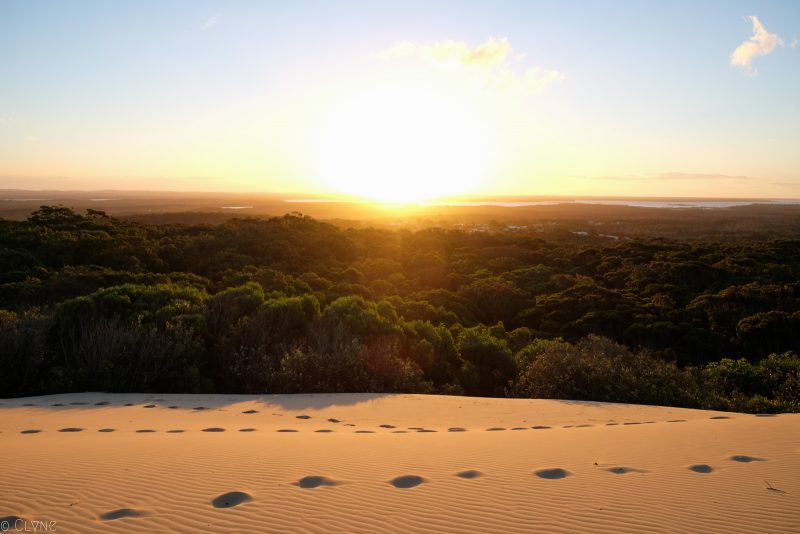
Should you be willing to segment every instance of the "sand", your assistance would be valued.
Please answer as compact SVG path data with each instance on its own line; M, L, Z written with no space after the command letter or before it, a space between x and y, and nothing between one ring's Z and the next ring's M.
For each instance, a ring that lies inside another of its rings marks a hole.
M567 401L499 399L413 395L284 395L280 396L162 395L84 393L0 400L0 527L69 533L114 532L335 532L339 533L662 532L800 532L800 415L759 416L659 407Z

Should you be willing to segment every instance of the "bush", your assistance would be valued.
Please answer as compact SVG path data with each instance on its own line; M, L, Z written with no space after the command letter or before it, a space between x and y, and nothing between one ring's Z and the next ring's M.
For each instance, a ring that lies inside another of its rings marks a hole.
M781 354L772 354L755 365L745 358L736 360L726 359L708 364L702 372L706 386L717 398L717 405L725 408L739 411L756 412L800 411L800 358L791 351Z
M654 359L644 352L634 353L625 347L605 338L590 335L573 345L562 341L538 341L522 350L518 358L522 368L516 381L508 391L509 395L519 397L564 399L680 406L698 406L698 387L691 373L680 369L673 363Z
M46 318L36 313L31 312L20 315L4 310L0 310L0 396L37 393L41 393L41 375L45 358L44 333L47 327L47 322Z
M513 378L517 369L511 352L504 342L491 335L488 327L482 326L461 331L458 340L458 347L460 355L465 363L462 369L462 383L464 390L468 395L489 396L502 396L507 385Z
M381 338L367 345L362 345L356 342L349 343L344 346L314 346L296 347L286 353L281 362L278 376L279 392L291 393L368 392L431 392L432 388L431 384L425 381L419 368L412 362L402 359L399 355L399 344L391 338Z

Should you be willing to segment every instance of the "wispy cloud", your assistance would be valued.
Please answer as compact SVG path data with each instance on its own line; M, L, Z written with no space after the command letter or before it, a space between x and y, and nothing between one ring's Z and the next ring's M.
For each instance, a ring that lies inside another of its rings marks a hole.
M662 180L742 180L751 180L752 177L740 175L712 174L700 173L670 172L668 173L659 173L650 175L650 178Z
M220 19L220 15L218 14L214 14L207 19L203 25L203 30L206 31L210 29L218 23Z
M387 55L399 57L416 55L440 63L459 63L469 65L497 65L505 61L512 48L506 38L491 38L476 47L471 47L467 42L446 41L431 43L402 42L395 45L387 51Z
M796 49L798 45L798 39L796 35L793 38L793 39L790 44L790 46L792 49Z
M535 93L551 83L564 80L566 76L563 72L538 66L523 67L519 65L525 58L525 54L514 54L513 49L507 38L501 37L489 39L475 46L461 41L445 41L429 43L402 42L393 46L382 55L387 58L416 58L435 66L464 69L480 79L485 88L496 90L521 90L527 93Z
M740 175L732 175L708 173L666 172L668 173L653 173L637 175L617 176L608 176L598 177L602 180L627 181L725 181L746 181L753 180L752 177Z
M783 46L783 40L778 34L768 32L760 21L756 15L745 17L752 22L753 29L753 33L749 39L741 44L729 55L730 65L743 69L750 74L756 75L757 71L752 65L753 59L757 56L764 56L769 54L779 46Z

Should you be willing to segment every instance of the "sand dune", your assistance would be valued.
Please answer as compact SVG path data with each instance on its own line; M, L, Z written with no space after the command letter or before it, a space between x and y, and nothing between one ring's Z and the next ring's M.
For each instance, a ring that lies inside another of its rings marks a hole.
M763 417L671 408L569 401L494 399L413 395L285 395L281 396L161 395L85 393L0 401L0 526L67 532L421 532L797 532L800 524L800 414Z

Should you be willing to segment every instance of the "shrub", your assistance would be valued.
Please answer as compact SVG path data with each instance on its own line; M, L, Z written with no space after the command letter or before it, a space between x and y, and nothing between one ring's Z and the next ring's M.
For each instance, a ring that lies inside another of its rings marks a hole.
M590 335L573 345L562 341L537 341L522 350L518 358L522 368L516 381L508 392L512 396L649 404L679 406L697 406L698 388L690 372L677 368L674 363L658 360L643 352L634 353L625 347L605 338Z

